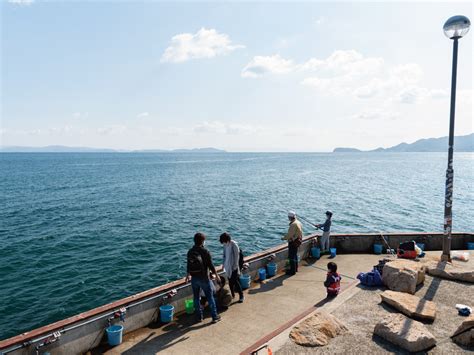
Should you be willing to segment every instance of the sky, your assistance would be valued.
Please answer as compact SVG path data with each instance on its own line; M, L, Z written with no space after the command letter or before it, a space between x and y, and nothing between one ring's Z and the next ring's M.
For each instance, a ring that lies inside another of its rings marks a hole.
M35 146L58 145L121 149L165 149L213 147L237 152L328 152L339 146L372 149L420 139L448 135L452 55L452 41L443 35L442 26L450 16L462 14L473 20L473 2L202 2L1 0L1 101L0 146ZM473 133L473 30L459 41L458 75L455 135Z

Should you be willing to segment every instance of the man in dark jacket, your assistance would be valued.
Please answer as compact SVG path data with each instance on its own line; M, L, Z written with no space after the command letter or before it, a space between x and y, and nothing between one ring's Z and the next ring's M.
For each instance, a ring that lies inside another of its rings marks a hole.
M187 252L187 271L186 282L188 282L191 276L191 282L197 317L199 322L203 320L203 310L200 304L200 290L202 289L208 301L211 311L212 319L212 323L216 323L220 320L220 316L218 315L215 301L213 295L212 287L209 272L211 272L217 279L218 275L212 261L211 253L204 247L204 244L206 237L203 233L196 233L194 237L194 246Z

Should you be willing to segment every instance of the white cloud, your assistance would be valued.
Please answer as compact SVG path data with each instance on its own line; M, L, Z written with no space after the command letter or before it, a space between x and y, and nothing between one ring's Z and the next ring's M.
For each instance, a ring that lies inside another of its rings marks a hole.
M216 134L239 135L243 135L255 133L261 130L261 128L255 126L243 124L229 124L218 121L211 121L213 122L204 121L203 123L196 125L193 129L193 133L212 134Z
M300 64L295 63L290 59L283 58L279 55L267 56L256 56L243 68L241 76L245 78L256 78L271 74L290 74L309 75L302 79L301 83L314 89L327 96L351 96L361 99L369 99L377 97L388 98L386 101L407 104L414 104L420 100L429 99L437 100L448 98L447 90L439 89L429 89L419 86L424 72L418 64L412 63L390 66L381 57L367 57L355 50L337 50L324 59L312 58Z
M74 112L73 114L73 118L77 119L86 118L90 115L89 114L88 112Z
M369 109L358 113L350 117L351 119L370 120L391 120L399 118L399 114L395 112L385 109Z
M8 0L9 3L17 5L25 6L30 5L36 1L34 0Z
M161 59L161 62L181 63L191 59L208 58L212 58L221 55L225 55L237 49L244 48L244 45L233 45L228 35L219 33L214 29L201 28L196 34L188 33L184 33L173 36L170 44L166 49Z
M279 54L271 56L256 56L242 69L241 76L245 78L255 78L260 77L266 74L285 74L293 71L296 67L291 60L284 59Z
M319 25L317 26L324 24L326 21L325 17L321 16L317 18L314 22L314 24Z
M456 96L457 94L457 101L461 104L472 104L474 96L474 91L471 89L466 89L462 90L458 90ZM445 94L449 97L449 93Z
M137 118L144 118L149 117L150 113L149 115L149 112L142 112L138 114L137 113Z
M108 125L110 126L106 126L97 128L96 132L101 135L119 135L124 133L127 131L127 127L123 125Z

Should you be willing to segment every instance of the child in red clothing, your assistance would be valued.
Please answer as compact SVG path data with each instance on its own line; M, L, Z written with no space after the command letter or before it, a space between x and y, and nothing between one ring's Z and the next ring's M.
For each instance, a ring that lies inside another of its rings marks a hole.
M341 277L337 272L337 264L333 262L329 262L327 266L328 270L326 281L325 280L324 285L327 289L327 296L329 297L333 297L337 296L340 290L340 285Z

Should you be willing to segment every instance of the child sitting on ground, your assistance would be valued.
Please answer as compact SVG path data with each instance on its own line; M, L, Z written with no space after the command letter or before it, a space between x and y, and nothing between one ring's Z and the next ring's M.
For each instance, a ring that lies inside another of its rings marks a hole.
M325 280L324 285L327 289L327 296L329 297L333 297L337 296L340 290L340 285L341 277L337 272L337 264L333 262L329 262L327 266L328 270L326 281Z

